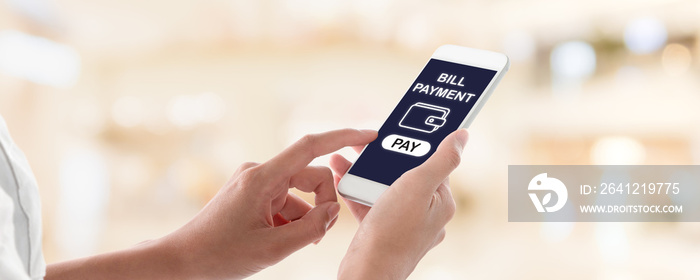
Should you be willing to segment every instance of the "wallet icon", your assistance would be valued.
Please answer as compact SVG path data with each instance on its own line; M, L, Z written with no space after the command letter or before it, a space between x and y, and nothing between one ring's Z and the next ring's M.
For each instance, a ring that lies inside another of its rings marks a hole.
M409 107L409 108L399 123L399 126L405 128L419 131L427 133L432 133L444 125L446 121L446 118L450 111L449 108L447 108L421 102L417 102Z

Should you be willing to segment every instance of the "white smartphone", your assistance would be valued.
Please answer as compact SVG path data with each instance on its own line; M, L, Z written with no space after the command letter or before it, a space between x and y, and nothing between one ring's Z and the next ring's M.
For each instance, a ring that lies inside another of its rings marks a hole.
M372 206L379 196L397 179L405 172L421 164L432 155L442 140L453 131L469 126L509 67L509 60L504 54L452 45L446 45L439 47L385 122L379 130L377 139L366 146L359 157L343 177L338 186L339 193L346 198L367 205Z

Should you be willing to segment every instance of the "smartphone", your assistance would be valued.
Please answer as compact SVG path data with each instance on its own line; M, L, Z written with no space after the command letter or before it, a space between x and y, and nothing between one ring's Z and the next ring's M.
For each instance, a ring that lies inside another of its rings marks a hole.
M372 206L378 197L396 180L405 172L421 164L432 155L442 140L453 131L469 126L509 67L509 61L506 55L494 52L452 45L445 45L438 48L401 100L378 131L378 138L366 146L360 155L339 183L338 188L340 194L346 198L367 205Z

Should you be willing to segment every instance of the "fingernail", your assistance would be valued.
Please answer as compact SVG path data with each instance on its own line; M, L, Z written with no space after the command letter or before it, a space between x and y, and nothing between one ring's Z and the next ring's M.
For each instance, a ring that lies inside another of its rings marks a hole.
M465 146L468 139L468 133L466 129L459 129L456 136L457 140L460 145L462 150Z
M332 221L338 215L340 208L340 204L336 202L334 202L327 210L328 215L329 217L329 221L327 225L326 226L330 225L330 221Z

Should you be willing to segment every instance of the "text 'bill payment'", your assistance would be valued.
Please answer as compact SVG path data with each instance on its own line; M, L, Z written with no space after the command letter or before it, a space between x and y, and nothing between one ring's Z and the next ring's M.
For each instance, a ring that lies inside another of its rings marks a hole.
M434 85L430 85L421 83L415 83L411 91L414 92L421 93L429 95L453 100L458 100L462 102L469 102L475 94ZM464 87L464 77L459 77L456 75L452 75L444 73L441 73L438 77L436 81L438 83L443 83L448 84L453 86Z

